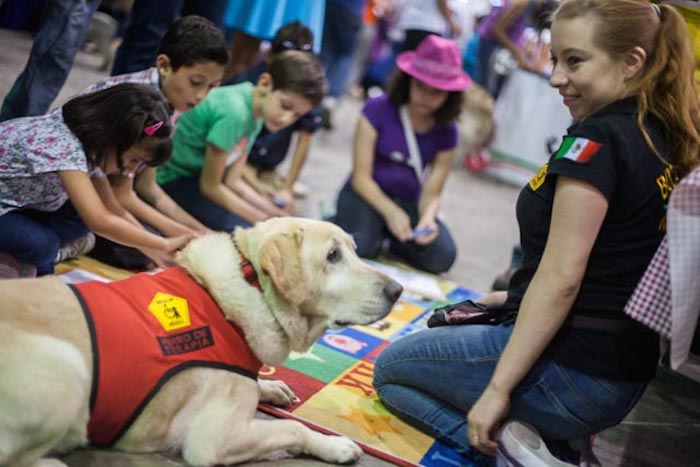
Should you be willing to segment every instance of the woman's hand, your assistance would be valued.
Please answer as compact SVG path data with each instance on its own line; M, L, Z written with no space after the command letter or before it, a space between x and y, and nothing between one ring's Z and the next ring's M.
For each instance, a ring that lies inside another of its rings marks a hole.
M422 220L418 223L413 231L414 232L418 233L418 236L412 233L414 242L419 245L426 245L432 243L437 237L439 233L439 228L437 224L434 219L429 219L427 220Z
M467 415L468 433L468 440L473 447L485 454L495 456L497 452L496 434L501 422L508 413L510 406L510 398L509 394L500 393L488 386L481 396L473 406Z
M393 206L389 213L384 217L388 228L392 235L402 242L405 242L413 239L413 234L412 232L410 218L404 210L397 206Z

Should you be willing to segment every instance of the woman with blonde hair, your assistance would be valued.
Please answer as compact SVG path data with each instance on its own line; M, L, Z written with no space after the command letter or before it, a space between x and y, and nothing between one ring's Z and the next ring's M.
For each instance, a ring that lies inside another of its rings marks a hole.
M522 190L516 206L525 263L513 276L507 292L486 297L482 302L514 317L499 325L446 326L415 333L390 344L378 358L373 382L384 404L403 419L454 448L465 457L473 458L477 452L514 459L522 465L565 465L546 448L595 433L619 423L637 402L657 370L659 336L624 314L623 308L665 233L665 205L678 179L698 164L700 155L700 105L693 77L694 63L687 26L672 6L651 4L646 0L567 0L553 13L551 86L557 88L576 123L570 127L560 146L540 172Z

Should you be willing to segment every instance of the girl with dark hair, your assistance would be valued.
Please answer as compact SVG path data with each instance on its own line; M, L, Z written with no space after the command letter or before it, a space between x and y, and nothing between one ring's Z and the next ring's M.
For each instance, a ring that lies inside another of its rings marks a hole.
M574 465L561 460L572 440L589 440L591 435L618 424L637 403L656 371L659 358L659 335L625 314L624 308L665 234L666 203L680 177L700 164L700 102L694 80L694 59L686 23L673 6L643 0L564 0L553 15L551 53L553 68L549 84L558 90L575 121L563 138L561 146L521 192L516 207L523 253L523 266L514 273L507 290L481 299L506 320L499 325L470 325L438 327L410 335L387 346L375 364L374 385L382 402L402 419L437 438L472 460L477 452L501 457L504 465Z
M455 121L461 112L462 94L472 81L462 69L461 55L454 40L430 34L415 50L404 52L397 57L398 70L388 85L388 94L368 100L358 121L355 137L353 174L338 195L336 223L355 237L358 254L363 257L374 257L380 253L385 239L389 239L390 251L413 266L432 273L448 271L456 257L456 246L446 226L438 217L441 194L455 154L458 132Z
M171 254L190 240L190 234L166 239L147 232L117 204L105 175L115 174L132 175L142 165L159 165L169 158L172 147L171 139L170 109L157 91L145 86L133 84L121 84L111 88L72 99L59 110L45 116L15 119L0 124L0 250L22 263L34 265L39 275L52 274L61 246L86 235L91 231L125 245Z
M173 139L174 147L173 157L157 171L157 180L168 195L204 225L214 230L231 230L237 225L246 226L269 217L287 215L286 211L275 205L272 199L256 190L242 178L249 151L256 137L264 125L270 132L275 132L292 124L319 103L325 93L326 83L322 67L318 59L310 53L297 50L288 50L271 56L267 69L258 79L256 84L245 82L235 85L219 87L211 91L204 101L181 117Z
M154 66L142 71L106 78L86 88L81 94L102 90L126 82L144 84L158 90L174 109L173 124L178 120L180 114L189 110L204 100L209 91L220 84L228 57L228 47L220 30L208 19L194 15L188 15L174 21L166 31L158 48ZM132 177L123 177L118 174L108 177L119 203L142 224L166 236L176 236L188 233L205 232L207 228L190 215L169 197L155 181L155 168L145 167ZM145 269L154 263L167 266L167 258L160 258L152 254L147 256L132 248L115 243L98 236L90 256L112 265L129 269Z

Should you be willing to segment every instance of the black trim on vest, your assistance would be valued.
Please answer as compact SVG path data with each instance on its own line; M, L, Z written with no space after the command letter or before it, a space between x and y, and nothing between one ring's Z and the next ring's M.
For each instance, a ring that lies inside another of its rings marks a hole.
M69 288L75 295L81 307L89 330L91 343L92 357L92 378L89 402L90 413L92 413L95 403L97 392L97 386L99 379L99 355L94 322L88 307L80 291L73 284L67 284Z

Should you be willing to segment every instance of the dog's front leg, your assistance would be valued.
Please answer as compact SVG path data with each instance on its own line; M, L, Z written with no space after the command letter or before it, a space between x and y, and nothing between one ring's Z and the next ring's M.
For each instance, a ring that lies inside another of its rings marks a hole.
M282 381L278 380L258 379L258 385L260 396L260 402L267 403L281 407L289 407L293 402L298 401L298 399L291 388L287 384Z
M299 422L290 420L263 420L254 418L254 408L248 413L241 413L241 404L236 404L239 410L231 406L230 401L221 400L208 402L192 420L182 450L184 459L190 464L197 466L213 466L219 464L233 464L254 460L278 451L284 450L294 453L306 453L331 463L348 463L356 461L362 453L361 448L349 438L338 436L328 436L313 431Z

